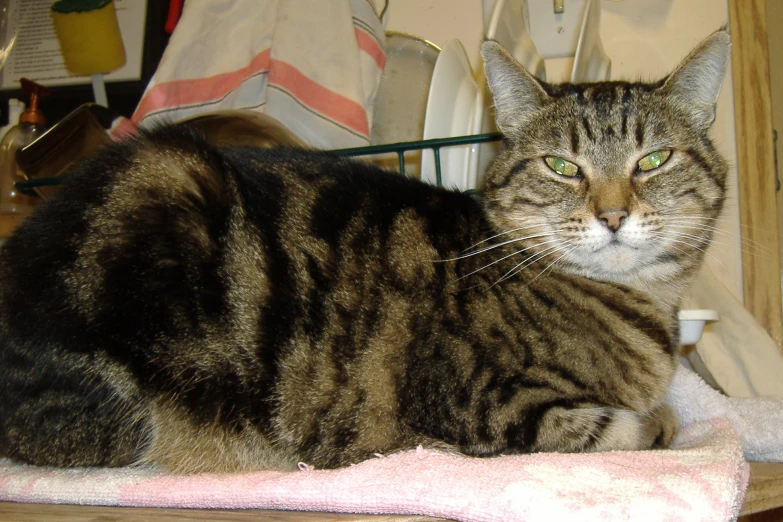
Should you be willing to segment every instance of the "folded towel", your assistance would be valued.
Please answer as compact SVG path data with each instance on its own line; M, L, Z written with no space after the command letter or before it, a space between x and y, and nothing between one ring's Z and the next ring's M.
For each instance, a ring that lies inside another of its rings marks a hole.
M749 467L743 459L738 437L726 421L718 419L690 424L678 437L672 450L583 454L543 453L482 459L420 449L376 458L340 470L316 470L302 463L298 472L260 472L247 474L174 476L143 468L99 469L48 469L14 464L0 459L0 501L158 507L275 509L350 513L427 515L465 521L527 521L575 520L586 521L629 520L661 521L679 520L715 522L733 520L737 518L749 480Z
M722 418L728 420L739 435L746 460L752 461L783 462L783 397L764 397L742 398L728 397L707 385L699 376L680 365L676 373L666 400L676 412L683 426L713 418Z
M132 123L145 127L223 109L243 109L263 112L277 119L304 141L315 148L336 148L369 145L373 103L385 63L383 28L368 0L323 0L316 2L289 0L190 0L185 3L181 17L161 60L132 118ZM127 134L132 127L125 121L117 136Z

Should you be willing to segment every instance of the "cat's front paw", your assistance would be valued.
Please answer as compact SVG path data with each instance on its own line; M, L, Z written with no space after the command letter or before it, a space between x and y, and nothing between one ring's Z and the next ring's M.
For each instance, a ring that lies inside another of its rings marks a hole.
M679 431L679 421L675 413L669 406L664 404L652 411L644 420L642 438L643 442L642 447L646 449L664 449L670 446Z

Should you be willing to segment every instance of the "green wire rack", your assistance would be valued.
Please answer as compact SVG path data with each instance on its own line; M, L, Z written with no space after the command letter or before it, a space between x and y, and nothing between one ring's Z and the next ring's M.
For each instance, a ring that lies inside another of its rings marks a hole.
M454 137L423 140L353 148L339 149L330 151L336 155L353 157L394 153L398 155L399 172L405 176L405 163L404 156L405 152L416 150L433 149L436 174L436 182L438 186L442 186L442 172L440 156L440 148L490 142L502 140L503 135L499 133L487 133Z
M403 155L407 152L417 150L432 149L434 155L437 185L442 187L442 172L440 156L440 148L483 143L502 140L502 134L496 133L480 134L406 142L360 147L331 150L330 152L336 155L350 157L368 156L392 153L396 153L398 157L399 169L400 173L405 175L405 160ZM62 182L62 178L40 178L17 182L16 186L21 192L34 195L33 188L58 185Z

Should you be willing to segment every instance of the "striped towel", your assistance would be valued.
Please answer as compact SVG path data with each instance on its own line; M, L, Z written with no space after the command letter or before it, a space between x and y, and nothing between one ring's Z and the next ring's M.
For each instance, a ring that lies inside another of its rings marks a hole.
M275 118L309 145L316 148L336 148L369 145L372 122L372 107L385 63L383 28L370 2L366 0L190 0L185 3L181 18L164 54L130 122L113 134L121 134L136 126L143 128L218 110L241 109L263 112Z

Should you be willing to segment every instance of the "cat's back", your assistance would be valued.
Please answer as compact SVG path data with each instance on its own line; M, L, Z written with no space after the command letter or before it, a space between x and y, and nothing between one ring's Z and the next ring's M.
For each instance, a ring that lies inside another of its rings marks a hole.
M242 307L236 303L254 300L257 307L274 288L289 293L303 292L319 278L328 280L349 255L357 271L381 262L400 241L409 243L412 258L421 255L428 263L487 229L479 203L467 195L430 186L326 153L291 149L217 149L197 134L180 127L168 127L111 147L81 166L67 179L60 192L25 222L3 248L0 257L0 327L11 335L33 332L59 340L67 330L86 348L94 338L134 339L175 335L179 329L226 321L227 312Z

